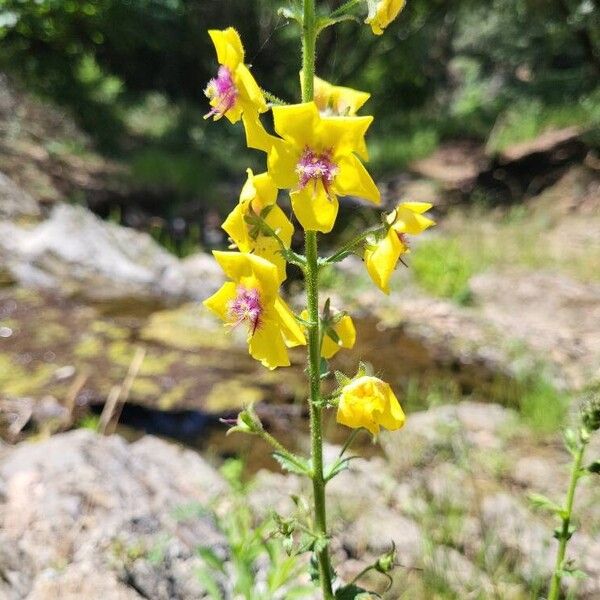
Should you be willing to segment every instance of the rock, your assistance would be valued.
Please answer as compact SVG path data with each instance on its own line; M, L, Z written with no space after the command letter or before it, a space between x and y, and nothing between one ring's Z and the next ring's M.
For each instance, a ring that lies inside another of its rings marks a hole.
M15 220L25 217L32 218L36 218L40 216L41 212L39 207L35 200L26 192L17 186L11 179L0 171L0 218Z
M564 275L545 271L529 271L505 270L501 272L487 272L473 277L470 286L483 317L500 331L513 332L514 338L522 340L536 355L545 357L545 361L553 366L566 380L566 387L579 389L591 385L600 380L600 331L596 324L600 321L600 285L595 283L582 283Z
M180 261L180 269L186 283L186 288L190 297L194 298L203 299L211 295L219 289L225 280L225 278L222 270L211 255L205 253L199 252L185 258Z
M398 562L408 568L420 566L423 553L423 532L415 522L383 506L371 506L369 511L365 512L344 530L342 537L343 543L352 555L362 557L366 554L376 556L383 554L391 549L393 543L396 547Z
M439 183L444 190L459 190L463 192L472 188L480 172L487 167L488 161L484 149L480 144L466 140L445 143L429 157L414 162L409 165L410 170L427 179L431 179Z
M197 516L191 521L177 521L173 511L195 503L206 506L227 488L219 475L198 455L151 437L129 445L119 437L103 438L86 430L78 430L35 443L24 443L1 454L0 479L4 485L0 502L1 543L0 566L0 596L11 600L85 597L89 600L151 598L159 600L197 599L205 597L194 572L201 565L195 551L198 545L210 545L217 548L224 543L210 516Z
M562 129L546 131L534 139L522 142L516 143L504 149L499 155L500 159L505 163L521 161L534 155L547 155L550 153L557 154L564 153L566 148L580 140L581 132L578 127L568 127Z
M222 277L215 268L209 268L210 258L197 258L184 264L160 247L149 235L103 221L84 208L70 205L57 205L48 219L32 229L23 229L9 222L0 222L0 254L14 279L24 286L59 290L63 293L94 301L115 302L172 302L186 299L201 300L222 283Z

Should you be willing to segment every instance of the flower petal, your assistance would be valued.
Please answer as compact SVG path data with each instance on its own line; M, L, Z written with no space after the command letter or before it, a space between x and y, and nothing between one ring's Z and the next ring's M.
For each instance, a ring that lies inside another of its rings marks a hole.
M268 158L268 171L277 187L281 189L288 189L295 188L298 184L298 177L296 170L300 155L300 150L279 140L272 145Z
M237 287L234 282L226 282L217 292L210 297L203 301L203 305L210 310L224 321L228 321L228 314L231 301L236 297Z
M325 334L323 338L323 343L321 349L321 356L327 359L331 358L342 348L350 349L354 346L356 339L356 332L354 324L350 316L345 314L333 327L333 329L339 338L339 342L337 344L329 335Z
M235 70L234 79L239 94L238 101L244 111L254 112L252 111L263 112L267 111L267 104L263 93L247 67L243 64L239 64Z
M401 428L405 423L405 415L398 401L389 384L382 382L383 383L381 390L385 398L385 407L382 413L377 418L380 425L391 431Z
M249 352L253 358L257 359L266 367L273 369L277 367L290 365L287 349L281 332L279 328L274 314L265 313L263 321L253 334L249 335Z
M306 339L301 327L288 305L279 297L275 302L274 306L284 338L288 347L292 347L306 344Z
M209 30L208 32L214 44L217 55L217 59L219 63L228 67L233 72L238 65L244 61L244 51L239 34L232 26L224 30Z
M265 259L251 254L234 252L213 251L213 255L227 276L235 282L250 288L260 286L261 296L263 301L266 305L273 302L278 293L279 285L279 279L277 268L271 263Z
M341 158L338 162L339 171L333 183L333 188L336 193L340 195L348 195L361 197L374 203L379 204L381 200L380 193L375 183L359 159L352 155Z
M242 116L246 137L246 143L248 147L264 151L268 153L279 138L271 135L265 130L261 122L257 110L248 110L243 112Z
M418 234L435 224L435 222L422 214L432 206L428 203L406 202L400 204L388 217L388 221L398 233Z
M317 124L319 123L319 112L314 102L309 102L305 103L273 107L274 129L283 139L296 145L300 151L306 146L312 147L313 137L316 131Z
M366 132L373 120L373 116L351 116L345 117L334 116L330 117L322 117L314 137L318 142L321 148L314 148L321 151L333 149L334 159L336 161L339 157L349 155L355 152L364 160L368 160L368 154L365 141L365 136Z
M292 208L297 219L305 230L316 231L327 233L331 231L334 225L337 216L339 205L337 198L333 194L331 197L327 195L320 181L315 184L309 184L302 189L291 192L290 196L292 204Z
M389 294L389 281L393 272L402 253L405 249L394 230L390 228L386 236L372 247L367 247L364 254L364 259L365 265L370 276L373 281L384 293Z
M226 218L221 227L230 237L241 252L250 252L252 247L250 238L248 232L248 226L245 221L246 211L246 207L239 203Z

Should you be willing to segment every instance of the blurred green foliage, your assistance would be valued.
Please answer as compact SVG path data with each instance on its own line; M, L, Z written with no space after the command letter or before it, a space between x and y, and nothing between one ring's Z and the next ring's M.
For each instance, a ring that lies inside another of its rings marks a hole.
M434 238L420 242L410 256L412 272L416 282L428 292L437 296L451 299L461 304L468 304L471 300L471 293L469 287L469 281L476 271L476 266L470 255L463 251L458 240L451 238Z
M243 148L239 128L226 124L213 125L201 119L208 107L202 91L217 65L206 29L236 25L246 46L246 58L261 85L283 98L294 99L298 94L298 32L275 11L284 1L259 0L0 0L0 68L18 76L28 88L70 108L102 149L133 163L133 176L143 184L174 190L168 201L174 205L201 195L201 202L213 201L215 183L239 177L251 154ZM432 151L443 139L470 136L485 141L493 151L537 133L549 125L598 122L598 76L600 72L600 8L591 0L409 0L407 7L381 38L371 35L370 28L351 21L325 31L319 41L317 73L332 81L370 91L373 95L365 110L377 116L371 133L372 169L378 174L400 168ZM320 6L338 7L339 0L326 0Z

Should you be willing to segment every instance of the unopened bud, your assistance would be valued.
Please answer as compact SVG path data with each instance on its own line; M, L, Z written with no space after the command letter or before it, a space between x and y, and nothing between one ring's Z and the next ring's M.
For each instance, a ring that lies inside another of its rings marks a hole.
M251 434L257 434L263 432L263 426L252 405L251 405L239 413L235 421L235 425L227 431L227 435L234 432L239 432ZM226 424L230 424L230 421L223 419L220 421Z
M388 573L395 567L396 553L395 544L393 543L391 549L386 553L381 556L377 561L375 565L376 570L381 573Z
M582 408L582 425L589 433L597 431L600 429L600 396L597 395L585 401Z

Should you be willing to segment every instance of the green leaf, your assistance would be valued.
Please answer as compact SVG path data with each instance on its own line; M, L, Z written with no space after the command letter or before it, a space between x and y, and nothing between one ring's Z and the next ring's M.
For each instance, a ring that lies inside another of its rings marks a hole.
M545 496L541 494L535 493L528 494L528 498L532 505L536 508L546 510L563 517L564 513L565 512L563 508Z
M565 430L564 435L565 446L572 456L575 456L579 450L580 443L576 432L573 429L569 428Z
M303 458L284 454L280 452L274 452L272 455L274 459L278 462L283 469L292 473L310 476L311 470L310 466L307 460Z
M327 482L334 478L338 474L349 468L350 461L356 458L360 458L357 456L350 456L352 457L339 458L325 471L324 478L325 482Z
M202 546L197 549L198 555L203 559L207 566L216 571L218 571L224 574L226 573L225 568L225 561L216 554L213 549L207 546Z
M564 535L562 526L555 528L553 535L554 539L560 540L564 537L567 541L570 540L573 534L576 530L576 526L570 525L566 533Z
M600 474L600 460L597 460L588 465L587 470L588 472L596 474Z
M211 573L206 569L198 569L197 576L201 584L212 599L213 600L224 600L224 597L219 586L217 581Z

